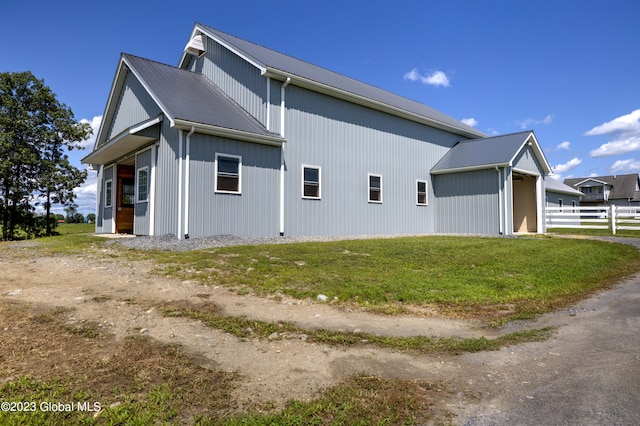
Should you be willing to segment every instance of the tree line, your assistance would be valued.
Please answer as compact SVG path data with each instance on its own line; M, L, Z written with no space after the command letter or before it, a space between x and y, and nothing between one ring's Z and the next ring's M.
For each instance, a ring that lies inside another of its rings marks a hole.
M82 149L79 143L91 136L92 130L89 124L76 121L71 109L57 100L56 96L43 80L37 79L31 72L0 72L0 227L2 231L2 241L53 234L58 221L51 213L52 205L73 206L75 195L73 190L85 181L88 173L71 165L67 152L74 149ZM36 215L36 206L41 206L45 215Z

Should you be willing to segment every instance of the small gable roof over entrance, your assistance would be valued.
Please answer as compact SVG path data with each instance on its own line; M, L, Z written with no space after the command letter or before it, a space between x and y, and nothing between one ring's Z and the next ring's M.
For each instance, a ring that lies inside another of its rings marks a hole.
M527 131L487 138L462 141L453 146L447 153L431 170L431 174L443 174L486 169L490 168L512 166L515 159L526 146L530 146L544 173L549 173L551 169L533 132Z

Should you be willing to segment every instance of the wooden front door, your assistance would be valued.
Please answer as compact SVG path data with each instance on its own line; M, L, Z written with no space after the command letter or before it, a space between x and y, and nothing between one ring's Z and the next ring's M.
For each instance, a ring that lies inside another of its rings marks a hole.
M134 177L134 167L130 166L118 165L117 169L118 175L117 183L116 206L116 233L124 233L133 234L134 210L135 182Z

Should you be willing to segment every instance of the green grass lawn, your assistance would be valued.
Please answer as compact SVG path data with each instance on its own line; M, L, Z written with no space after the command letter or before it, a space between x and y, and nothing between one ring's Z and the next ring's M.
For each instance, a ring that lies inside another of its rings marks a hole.
M443 237L425 237L234 247L179 253L156 253L152 255L163 267L162 272L185 279L196 279L207 284L224 285L242 292L253 292L257 294L282 294L300 298L315 297L320 293L335 301L351 303L393 311L388 307L402 305L435 306L442 311L465 315L479 312L491 316L493 311L505 311L505 305L523 315L546 311L571 302L638 270L639 258L638 251L630 246L599 241L541 237L516 238Z
M595 236L606 236L610 237L613 236L617 237L634 238L640 238L640 231L634 230L617 230L615 236L611 231L611 229L600 229L578 228L548 228L548 234L574 235Z

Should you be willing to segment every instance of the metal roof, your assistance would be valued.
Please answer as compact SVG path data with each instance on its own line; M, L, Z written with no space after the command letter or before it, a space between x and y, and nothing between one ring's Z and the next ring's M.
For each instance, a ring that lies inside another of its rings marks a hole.
M580 196L585 195L578 190L563 183L551 177L545 177L545 186L546 190L550 192L567 194L576 196Z
M264 136L278 136L270 132L257 120L247 112L203 75L128 54L123 54L122 59L141 82L171 121L182 120L190 122L234 130Z
M437 127L443 127L452 132L469 137L485 137L484 133L424 104L392 93L368 84L259 45L196 22L194 32L201 31L221 44L245 59L261 70L263 74L282 78L291 77L293 84L305 84L317 90L330 92L335 96L340 94L346 97L352 95L364 102L380 106L387 106L398 112L406 112L408 116L417 116L425 119Z
M548 164L532 131L522 132L487 138L462 141L453 146L441 160L430 171L435 174L485 169L488 168L509 166L527 142L532 142L532 147L545 172L551 171Z

